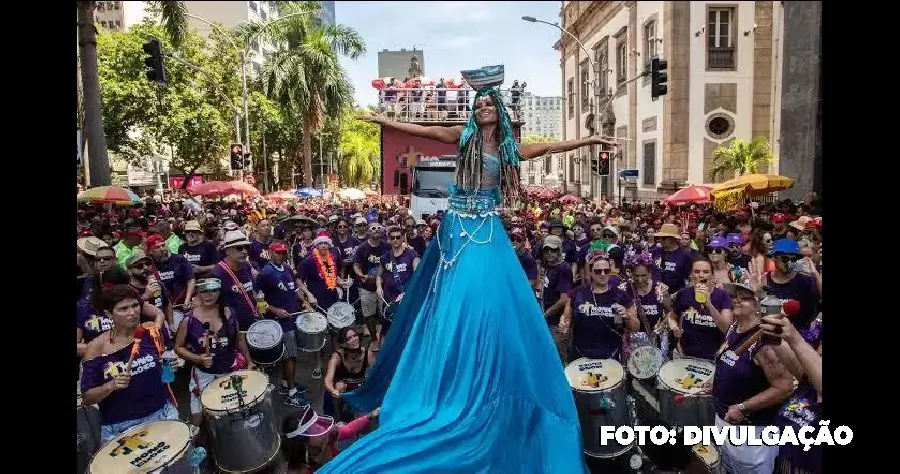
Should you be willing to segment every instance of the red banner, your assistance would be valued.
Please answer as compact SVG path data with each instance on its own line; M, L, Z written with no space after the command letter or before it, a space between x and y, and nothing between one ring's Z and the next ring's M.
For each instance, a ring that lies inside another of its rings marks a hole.
M191 178L188 182L186 189L190 191L204 183L203 177L195 175L191 177ZM169 183L171 189L181 189L183 184L184 184L185 178L184 176L172 176Z

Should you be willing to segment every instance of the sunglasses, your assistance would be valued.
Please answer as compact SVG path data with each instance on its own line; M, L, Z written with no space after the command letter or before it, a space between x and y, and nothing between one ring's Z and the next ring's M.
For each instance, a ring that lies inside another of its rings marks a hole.
M710 253L713 254L724 254L726 251L726 249L717 247L718 248L714 248L710 249Z
M590 232L599 232L603 230L604 229L597 227L599 228L590 228Z
M400 240L403 238L402 235L390 235L389 238L391 240Z
M340 229L347 229L350 227L346 225L338 225L337 228Z
M142 270L148 267L148 265L143 263L132 264L131 268L138 270Z
M800 259L801 257L797 255L782 254L778 254L773 256L773 260L774 259L778 260L784 263L794 262Z
M598 275L610 275L611 273L611 269L609 268L593 268L592 270L593 274Z
M741 247L741 245L739 244L729 244L729 249L736 250L740 249Z
M233 246L231 248L239 252L249 251L249 246Z

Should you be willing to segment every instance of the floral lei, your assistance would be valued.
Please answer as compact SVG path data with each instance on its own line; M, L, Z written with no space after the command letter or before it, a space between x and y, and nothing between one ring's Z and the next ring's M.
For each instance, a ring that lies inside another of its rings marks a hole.
M336 268L333 255L330 251L327 253L328 265L326 266L320 253L315 251L314 256L318 272L329 290L335 290L337 286L337 281Z

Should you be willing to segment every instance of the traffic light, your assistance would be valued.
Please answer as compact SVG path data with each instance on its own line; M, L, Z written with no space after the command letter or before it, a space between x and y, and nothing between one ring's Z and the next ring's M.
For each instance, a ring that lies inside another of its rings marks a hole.
M245 169L249 169L252 168L252 154L248 152L243 154L243 158L244 157L243 163Z
M655 100L662 96L667 94L667 87L666 83L668 78L666 70L667 68L667 61L662 60L657 57L653 57L650 63L651 85L651 96L652 100Z
M166 85L166 76L164 66L162 44L158 39L153 38L142 46L144 51L148 56L143 60L147 68L146 75L147 79L160 85Z
M597 157L592 157L591 162L591 169L594 174L600 176L608 176L610 172L610 151L600 151Z
M230 148L230 163L232 171L240 170L244 170L244 161L243 144L232 144Z

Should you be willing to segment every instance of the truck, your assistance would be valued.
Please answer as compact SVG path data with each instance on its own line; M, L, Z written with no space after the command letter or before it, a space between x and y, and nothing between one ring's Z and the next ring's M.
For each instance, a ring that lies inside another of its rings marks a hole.
M455 184L457 164L457 155L441 155L439 156L421 156L418 161L412 168L413 185L410 194L410 207L411 215L417 219L423 219L440 211L448 209L449 191L449 186Z

